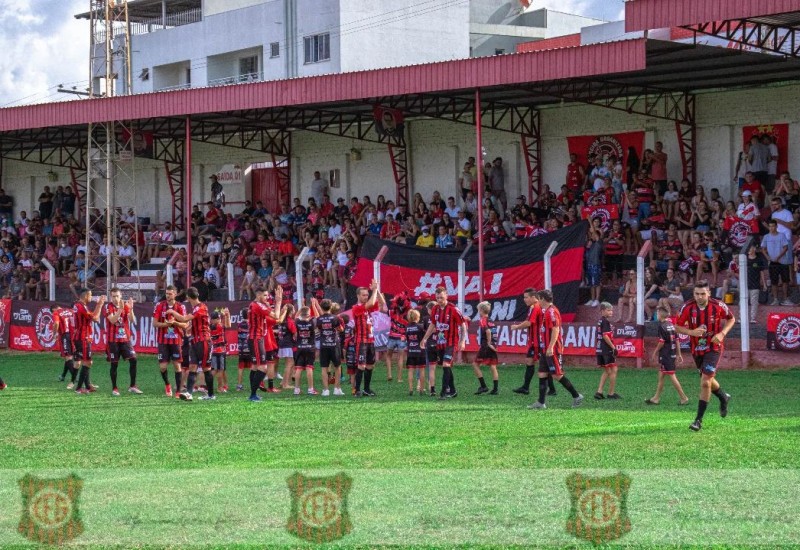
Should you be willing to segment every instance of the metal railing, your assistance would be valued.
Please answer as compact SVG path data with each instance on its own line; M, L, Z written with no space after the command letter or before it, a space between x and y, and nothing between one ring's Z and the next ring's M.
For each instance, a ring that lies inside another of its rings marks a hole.
M264 72L255 72L253 73L249 73L213 79L208 81L208 86L219 86L235 84L258 82L264 80Z
M186 25L202 21L202 8L195 8L186 11L168 14L165 18L161 16L130 23L131 34L136 35L145 34L159 30Z
M52 302L56 301L56 271L53 265L45 258L43 258L42 263L47 269L49 273L48 288L48 300Z
M191 83L186 83L182 84L170 86L158 88L156 91L168 91L175 90L188 89L192 87Z

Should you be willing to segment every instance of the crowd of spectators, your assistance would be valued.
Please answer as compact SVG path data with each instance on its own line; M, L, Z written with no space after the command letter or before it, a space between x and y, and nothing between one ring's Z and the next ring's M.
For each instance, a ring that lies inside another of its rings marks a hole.
M667 177L667 156L660 142L640 155L631 147L623 158L590 156L585 166L572 154L564 183L557 192L545 184L531 205L525 196L507 200L503 159L499 157L481 167L470 157L449 194L436 191L427 199L417 192L407 207L381 196L331 200L327 184L316 171L306 205L298 198L276 211L269 211L260 201L228 206L219 188L205 208L195 205L191 213L193 241L191 256L180 246L185 237L167 224L142 228L135 235L134 212L118 213L118 273L130 272L136 264L158 256L169 258L179 285L190 271L192 283L206 298L213 289L227 287L229 261L233 266L237 297L251 299L256 289L283 287L286 293L295 293L294 261L301 248L310 249L307 291L322 298L326 289L338 288L344 300L346 284L356 270L358 248L367 235L413 246L436 248L463 248L481 232L487 245L538 236L589 217L591 221L586 244L584 285L590 289L589 306L609 297L608 289L619 289L618 316L632 321L636 303L635 278L624 269L646 240L652 241L646 285L646 312L653 312L659 303L679 307L681 292L696 279L705 278L724 295L736 285L729 264L749 236L755 236L757 256L763 260L766 276L753 277L760 285L771 286L772 303L792 304L788 284L796 278L800 224L800 185L786 172L776 175L777 149L768 137L755 137L736 158L738 197L724 202L716 186L708 190L685 179L679 183ZM75 196L70 188L59 186L53 194L47 186L39 197L39 209L29 218L24 210L12 219L13 199L0 190L3 257L0 261L0 283L4 295L17 298L44 299L49 275L41 261L45 257L74 290L107 272L108 239L93 229L87 239L81 221L75 218ZM618 218L593 217L594 209L616 205ZM93 212L91 228L105 228L102 212ZM483 185L483 203L477 202L478 186ZM479 208L483 211L483 227L477 227ZM158 275L157 288L164 285L164 272Z

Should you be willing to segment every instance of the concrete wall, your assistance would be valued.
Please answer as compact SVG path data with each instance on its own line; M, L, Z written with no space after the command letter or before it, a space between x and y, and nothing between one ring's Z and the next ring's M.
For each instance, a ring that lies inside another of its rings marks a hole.
M800 113L796 108L796 99L800 94L800 84L732 92L701 94L697 100L698 132L698 181L707 188L718 187L725 198L731 197L735 155L741 146L741 128L746 125L766 123L789 123L789 171L800 174ZM331 190L332 198L370 195L373 201L379 193L393 199L394 189L390 161L386 146L308 132L296 132L293 137L292 169L293 195L307 199L314 171L320 170L326 180L329 170L340 169L341 188ZM567 136L646 130L646 146L652 147L656 140L663 140L668 157L669 178L680 179L681 163L674 123L662 121L591 106L566 106L543 109L542 116L544 182L557 189L564 180L568 155ZM435 189L447 196L455 193L458 174L467 157L475 155L475 134L472 126L437 120L407 120L412 192L420 192L427 200ZM44 185L56 186L69 183L69 171L55 168L60 177L55 184L47 180L48 166L5 160L2 185L15 199L17 213L20 209L33 210ZM271 160L266 154L199 143L193 143L193 191L195 203L209 199L208 176L224 164L237 163L243 166ZM160 223L169 219L172 202L162 163L139 159L136 164L137 193L139 210ZM498 156L504 157L508 197L523 193L526 174L518 136L485 129L483 137L488 161ZM250 193L246 186L226 187L226 195L229 201L243 200ZM353 146L362 151L361 160L351 162L349 152Z

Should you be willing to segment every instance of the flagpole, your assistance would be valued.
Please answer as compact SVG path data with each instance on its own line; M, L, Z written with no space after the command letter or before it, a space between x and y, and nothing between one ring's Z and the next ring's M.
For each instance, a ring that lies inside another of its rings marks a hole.
M475 89L475 115L476 137L476 159L477 169L476 174L477 180L477 195L478 209L477 214L478 246L479 280L479 297L482 302L484 298L484 250L483 227L483 190L484 186L483 175L482 132L480 89Z

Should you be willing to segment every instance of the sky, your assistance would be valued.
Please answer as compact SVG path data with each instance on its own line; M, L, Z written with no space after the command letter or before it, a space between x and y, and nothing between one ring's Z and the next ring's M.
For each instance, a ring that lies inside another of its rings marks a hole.
M0 0L0 107L4 107L68 99L76 97L56 91L59 84L84 90L88 85L88 71L89 25L88 20L75 20L74 14L88 11L89 0ZM531 4L533 8L546 7L569 13L574 13L609 20L620 20L623 15L623 0L533 0Z

